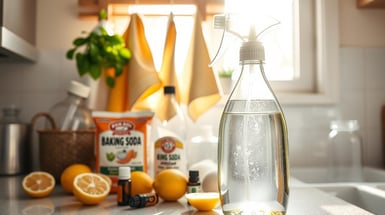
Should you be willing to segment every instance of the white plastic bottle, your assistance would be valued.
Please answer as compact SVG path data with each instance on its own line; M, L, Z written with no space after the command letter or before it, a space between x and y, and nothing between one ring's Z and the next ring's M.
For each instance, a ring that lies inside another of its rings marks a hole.
M57 103L49 110L49 114L53 117L57 127L59 130L64 131L86 130L94 127L93 123L90 109L87 107L86 100L88 98L90 91L89 87L79 82L75 81L71 81L67 93L67 97L63 100Z
M152 134L154 142L154 158L153 162L154 166L154 176L164 169L177 169L187 174L186 144L187 124L183 112L175 98L175 86L164 86L164 98L158 108L153 121Z
M264 48L257 38L254 28L250 29L249 38L242 45L240 49L240 76L226 104L220 121L218 158L219 166L218 184L220 189L221 203L224 214L253 214L257 215L272 214L285 214L289 194L288 179L288 139L285 119L280 106L266 78L263 64L265 60Z

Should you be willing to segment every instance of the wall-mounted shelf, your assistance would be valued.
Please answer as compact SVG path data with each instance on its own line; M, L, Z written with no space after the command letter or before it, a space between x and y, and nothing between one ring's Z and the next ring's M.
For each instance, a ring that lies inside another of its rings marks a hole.
M130 5L165 5L176 4L174 5L183 4L196 5L197 9L200 13L203 19L209 14L216 12L219 7L222 8L225 0L78 0L79 16L82 18L89 18L93 19L97 18L100 10L102 9L106 9L108 16L122 16L122 13L115 14L116 11L122 11L120 10L114 10L114 7L122 7ZM129 15L128 13L125 15Z
M385 9L385 0L357 0L357 7L360 8L370 8Z

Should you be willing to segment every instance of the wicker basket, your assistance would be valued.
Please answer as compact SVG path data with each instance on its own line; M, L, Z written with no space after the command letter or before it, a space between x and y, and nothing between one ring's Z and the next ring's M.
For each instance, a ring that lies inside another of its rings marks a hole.
M95 163L94 145L95 137L95 130L63 131L56 130L56 126L54 121L50 115L46 113L37 113L32 120L32 124L33 126L39 117L46 117L54 129L48 130L37 130L39 143L39 158L40 170L50 172L59 183L60 181L60 176L63 170L68 166L75 163L80 163L85 164L93 168Z

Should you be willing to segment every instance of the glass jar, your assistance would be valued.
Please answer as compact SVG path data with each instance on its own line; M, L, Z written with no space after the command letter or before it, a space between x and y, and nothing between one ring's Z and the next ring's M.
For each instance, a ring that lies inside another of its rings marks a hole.
M352 181L362 181L362 138L359 132L359 124L357 120L335 120L330 123L329 144L329 155L331 156L329 160L329 167L331 171L328 172L331 174L329 179L333 182Z

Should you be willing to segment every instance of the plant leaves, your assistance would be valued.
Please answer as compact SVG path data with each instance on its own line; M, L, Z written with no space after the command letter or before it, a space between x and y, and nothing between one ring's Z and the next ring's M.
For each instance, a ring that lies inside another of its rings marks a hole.
M90 65L88 61L87 60L87 59L84 54L78 53L77 52L76 58L77 66L79 75L82 76L84 75L88 72L89 66Z
M116 77L120 76L123 72L123 66L120 64L115 64L114 68L115 70L115 75Z
M115 86L115 79L112 77L111 76L107 76L106 78L106 82L109 87L112 88Z
M131 51L125 48L124 49L120 49L119 52L120 57L124 59L126 61L123 63L127 63L128 62L128 58L129 60L132 56Z
M91 64L89 68L89 74L90 74L92 78L96 80L97 79L101 76L102 72L102 68L100 66L93 64Z
M74 40L73 43L74 46L81 46L87 43L87 39L85 38L78 38Z
M99 15L99 20L106 20L107 18L107 14L105 9L101 9Z
M67 59L71 59L72 60L76 50L76 48L74 48L69 50L68 50L66 54L66 57Z
M74 47L67 51L66 56L67 58L72 60L75 56L76 63L79 75L82 76L88 73L95 80L99 78L104 70L108 68L114 68L116 77L123 73L123 68L128 62L132 55L131 51L125 47L125 43L123 37L117 34L113 35L108 35L107 31L101 26L98 32L93 31L83 38L76 38L73 42ZM107 86L113 87L115 83L115 77L106 77ZM80 47L84 47L83 49L79 49Z

